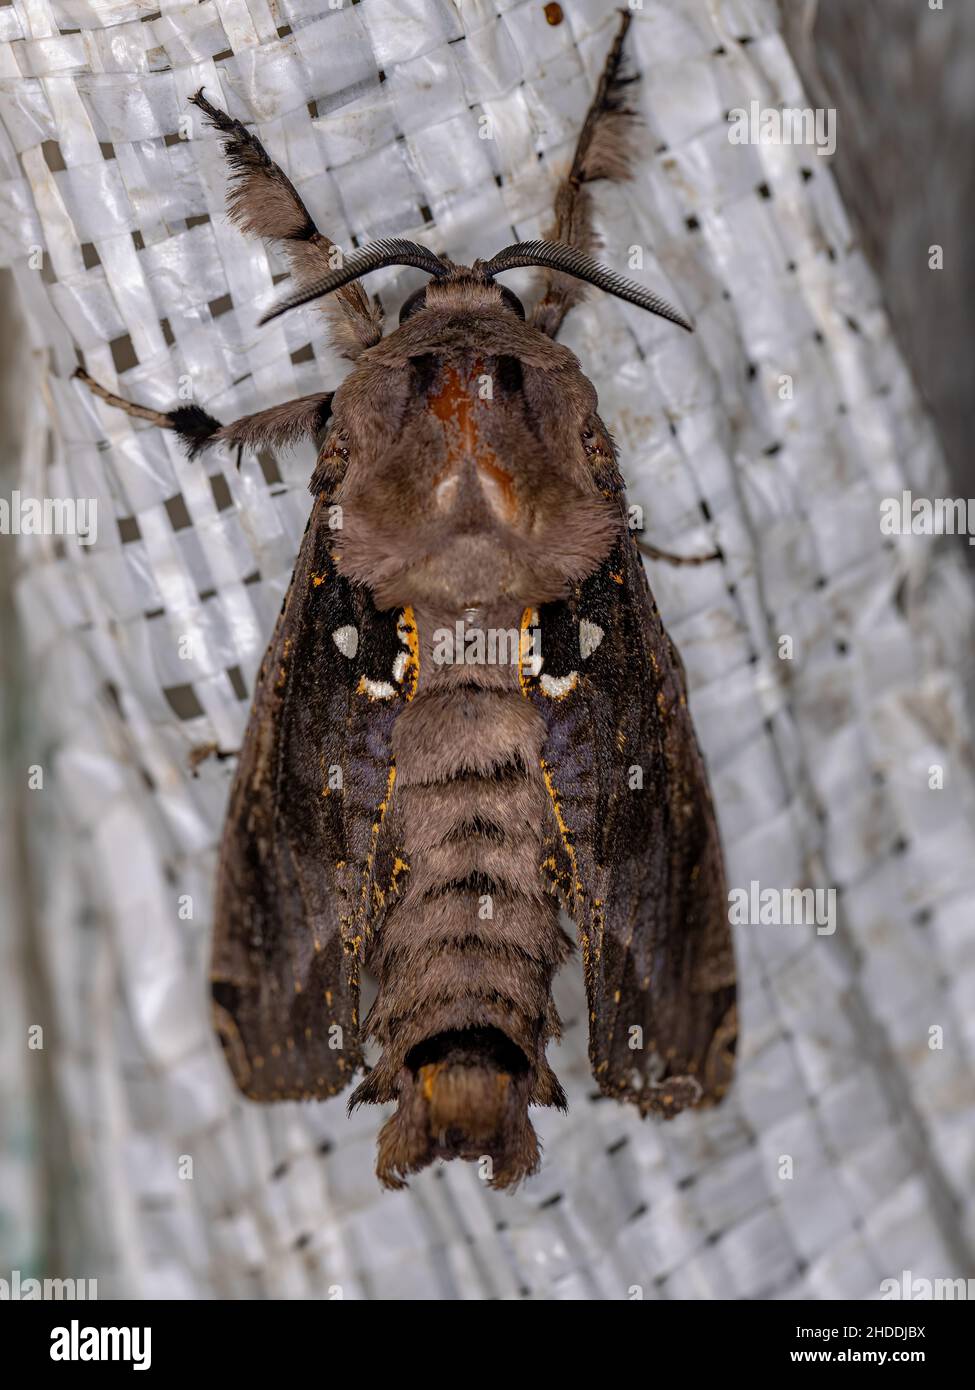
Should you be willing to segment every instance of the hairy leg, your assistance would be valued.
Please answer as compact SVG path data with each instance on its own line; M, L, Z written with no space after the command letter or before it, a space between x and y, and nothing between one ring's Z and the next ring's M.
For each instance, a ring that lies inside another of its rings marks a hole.
M79 367L74 374L99 398L130 416L148 421L158 427L176 431L190 458L195 458L206 449L223 443L238 450L238 467L243 448L288 447L305 438L316 439L327 423L330 412L332 393L309 395L243 417L224 425L198 406L188 405L164 412L129 401L109 391Z
M219 763L239 756L240 749L227 750L221 749L218 743L211 742L193 746L187 755L187 763L194 778L199 776L199 767L209 759L214 759Z
M259 140L244 125L210 103L200 90L190 99L219 133L232 176L227 205L230 218L244 231L279 243L289 260L296 290L316 281L341 264L341 250L328 237L319 232L289 178L271 159ZM333 342L338 351L354 360L362 351L380 341L384 314L378 304L370 300L359 282L353 281L338 291L322 308L331 320Z
M638 118L625 102L624 88L632 79L622 74L623 43L633 16L629 10L623 12L615 40L606 59L601 78L579 135L571 166L556 192L553 224L545 239L571 246L589 256L598 248L593 225L592 197L587 185L601 179L620 181L630 177L632 134ZM542 294L531 315L531 325L554 339L567 313L583 298L585 291L582 281L548 268L541 276Z
M675 565L698 565L722 559L722 552L718 550L700 555L682 556L659 548L647 542L636 540L637 548L649 558L666 562Z

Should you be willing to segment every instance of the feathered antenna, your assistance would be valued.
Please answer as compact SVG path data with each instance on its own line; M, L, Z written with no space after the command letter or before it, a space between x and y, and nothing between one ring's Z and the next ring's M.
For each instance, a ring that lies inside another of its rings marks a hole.
M298 290L267 312L258 322L263 325L289 310L337 290L361 276L390 265L401 265L419 268L438 278L448 274L448 267L429 249L411 241L398 238L387 238L372 243L355 252L340 266Z
M572 276L576 282L588 283L613 295L672 321L688 331L693 331L692 324L665 300L595 261L572 246L546 241L513 243L481 266L483 274L490 277L516 267L542 266L561 278ZM562 298L563 309L556 328L571 306ZM533 326L540 327L533 317ZM582 291L576 286L577 297ZM555 303L550 299L549 308Z

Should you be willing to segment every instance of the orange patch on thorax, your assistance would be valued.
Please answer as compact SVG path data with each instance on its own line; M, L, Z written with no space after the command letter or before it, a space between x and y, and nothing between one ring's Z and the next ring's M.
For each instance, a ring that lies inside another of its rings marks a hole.
M489 479L496 489L506 516L511 520L518 508L512 473L503 467L495 451L482 436L478 416L480 410L490 405L490 400L483 400L477 395L479 378L483 375L483 362L476 358L465 377L453 365L444 368L440 385L428 395L429 409L444 425L447 472L459 471L467 460L473 464L478 473ZM440 474L434 481L434 487L444 475Z

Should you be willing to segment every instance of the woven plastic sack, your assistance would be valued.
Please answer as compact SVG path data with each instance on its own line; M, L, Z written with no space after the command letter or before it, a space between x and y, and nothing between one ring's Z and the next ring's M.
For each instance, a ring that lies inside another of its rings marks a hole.
M808 147L730 143L729 109L807 105L770 0L642 0L628 38L645 126L635 180L595 189L606 263L668 295L694 317L694 336L594 292L563 332L595 384L649 541L688 554L721 546L722 562L685 570L653 564L650 581L688 670L693 713L711 772L732 884L835 887L837 928L743 925L737 935L743 1026L739 1079L723 1107L659 1126L592 1094L579 963L564 968L556 995L567 1028L552 1063L569 1092L570 1113L538 1112L544 1169L513 1196L491 1192L460 1162L421 1174L404 1194L381 1193L372 1172L377 1112L345 1116L344 1102L259 1108L238 1099L209 1028L206 976L215 856L231 769L211 761L192 777L186 755L199 743L238 747L255 673L290 574L307 511L312 451L187 463L171 437L96 404L70 376L79 360L108 387L165 410L186 390L222 420L337 383L343 369L309 308L257 329L282 262L227 223L221 147L186 105L198 87L253 127L293 179L319 225L343 246L391 233L421 240L463 262L540 233L618 20L602 0L563 5L445 0L208 0L149 13L133 0L17 0L0 10L0 257L13 268L35 357L19 486L25 495L98 499L98 540L20 536L16 589L34 719L23 763L44 771L27 804L36 898L33 978L4 1037L19 1056L10 1091L23 1099L39 1076L22 1058L25 1021L47 1026L46 1130L65 1139L51 1155L58 1273L97 1278L101 1297L592 1298L877 1298L884 1277L963 1275L971 1266L975 871L971 747L959 672L970 657L971 595L956 553L928 537L881 534L880 498L945 493L943 465L824 160ZM419 277L392 270L369 280L393 314ZM17 1237L40 1269L51 1256L40 1217ZM17 949L18 916L7 912L5 951Z

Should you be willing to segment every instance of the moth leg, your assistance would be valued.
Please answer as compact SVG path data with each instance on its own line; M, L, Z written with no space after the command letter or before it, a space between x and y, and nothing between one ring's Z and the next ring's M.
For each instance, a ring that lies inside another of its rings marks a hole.
M73 374L74 378L83 382L94 395L112 407L120 409L131 417L146 420L160 428L170 428L174 427L167 413L129 401L111 392L95 380L80 365Z
M639 117L624 101L624 87L634 79L622 74L623 43L633 16L630 10L625 10L581 130L568 174L559 185L555 195L553 224L545 239L572 246L591 256L599 245L593 224L593 201L587 185L601 179L618 181L630 178L633 129ZM531 313L530 325L554 339L568 312L585 297L584 282L546 267L541 276L542 295Z
M194 458L206 449L223 443L238 450L238 468L240 464L240 451L244 448L289 447L306 437L316 441L326 426L330 415L332 393L319 393L295 399L240 418L225 425L196 405L187 405L165 412L131 402L109 391L80 367L73 373L99 398L132 417L146 420L158 427L176 431L189 457Z
M187 762L193 776L197 778L199 767L208 759L213 758L220 762L239 756L240 749L224 750L215 742L210 742L193 746L187 756Z
M673 565L700 565L722 559L722 552L718 550L700 555L683 556L659 548L647 542L636 540L637 548L651 559L660 560Z
M295 188L281 168L272 161L260 141L244 125L213 105L204 96L202 87L189 101L204 113L222 140L231 178L227 201L229 216L243 231L279 243L288 259L296 290L316 280L342 264L342 249L319 231ZM382 338L383 312L377 301L370 300L358 281L352 281L319 306L330 317L334 347L352 361Z

